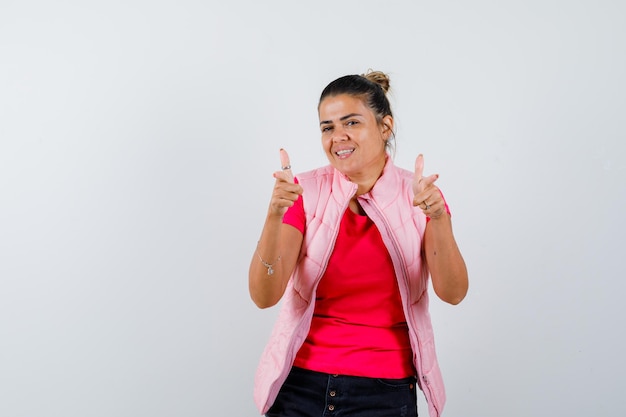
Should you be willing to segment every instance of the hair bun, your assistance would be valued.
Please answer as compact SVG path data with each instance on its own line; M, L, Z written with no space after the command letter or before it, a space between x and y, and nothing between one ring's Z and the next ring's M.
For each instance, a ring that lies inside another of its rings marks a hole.
M369 69L366 73L361 75L363 77L370 81L371 81L377 84L382 88L385 93L387 93L390 87L390 83L389 78L386 74L380 71L376 71Z

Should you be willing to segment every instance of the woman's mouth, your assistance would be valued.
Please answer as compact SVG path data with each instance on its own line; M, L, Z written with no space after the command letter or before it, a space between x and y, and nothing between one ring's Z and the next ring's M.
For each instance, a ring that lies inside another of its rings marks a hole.
M351 155L354 151L354 149L341 149L343 150L336 151L335 154L336 154L338 158L342 159L346 158Z

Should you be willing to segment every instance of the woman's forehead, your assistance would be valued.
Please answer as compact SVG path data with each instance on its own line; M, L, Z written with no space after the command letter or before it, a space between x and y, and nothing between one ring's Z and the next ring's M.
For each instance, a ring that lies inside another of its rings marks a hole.
M320 119L324 119L331 118L329 119L340 118L349 114L359 114L365 117L373 113L361 98L345 94L327 97L320 103L319 112Z

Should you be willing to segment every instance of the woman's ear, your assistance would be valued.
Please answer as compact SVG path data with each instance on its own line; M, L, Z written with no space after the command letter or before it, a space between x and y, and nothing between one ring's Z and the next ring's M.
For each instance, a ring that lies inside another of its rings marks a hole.
M394 121L392 115L388 115L384 117L383 118L381 122L382 127L381 131L386 141L393 133Z

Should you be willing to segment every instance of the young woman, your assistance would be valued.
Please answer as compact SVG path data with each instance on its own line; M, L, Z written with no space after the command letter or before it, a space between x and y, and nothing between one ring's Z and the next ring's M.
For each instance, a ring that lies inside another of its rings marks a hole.
M453 236L450 215L442 193L435 185L438 175L423 176L423 157L418 155L413 172L396 167L389 154L394 136L394 121L387 95L390 79L380 71L362 75L348 75L331 82L322 92L318 107L322 144L330 165L293 177L287 152L280 150L281 170L273 174L276 180L263 230L249 269L249 288L252 300L261 308L273 306L282 299L280 314L260 362L255 381L255 400L261 413L269 417L289 417L347 415L357 417L417 416L416 385L424 392L431 417L440 416L445 402L445 392L435 353L433 333L428 308L428 280L430 276L435 294L444 301L456 305L465 297L468 287L466 266Z

